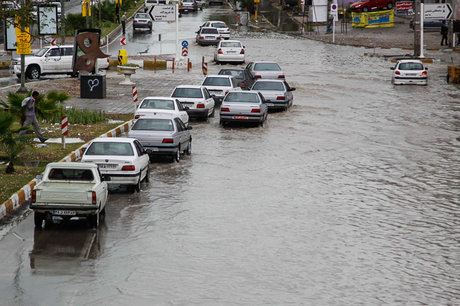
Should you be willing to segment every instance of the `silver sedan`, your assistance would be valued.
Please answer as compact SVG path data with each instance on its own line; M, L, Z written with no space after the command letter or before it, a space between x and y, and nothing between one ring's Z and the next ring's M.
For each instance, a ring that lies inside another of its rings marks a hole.
M242 91L240 92L229 92L224 99L220 111L220 124L223 125L230 122L255 123L262 126L267 118L268 113L268 109L263 96L258 91Z
M282 80L259 79L252 86L251 90L257 91L261 93L265 99L269 110L287 110L293 103L293 96L292 92L296 89L288 85L286 81Z
M259 78L268 79L285 79L285 74L277 63L273 62L263 61L259 61L257 62L250 62L245 68L250 74L254 79L261 79Z
M141 117L135 123L128 133L128 137L137 139L145 148L151 159L155 156L162 155L172 156L172 161L176 160L179 163L182 154L190 155L192 147L192 137L190 131L192 127L186 127L184 123L178 118L170 119L161 119L157 118Z

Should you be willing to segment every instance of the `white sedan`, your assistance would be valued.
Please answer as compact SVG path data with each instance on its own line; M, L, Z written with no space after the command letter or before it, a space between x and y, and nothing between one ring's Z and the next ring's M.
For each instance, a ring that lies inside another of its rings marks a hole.
M428 76L427 72L428 68L424 66L420 60L409 59L411 60L399 60L394 67L390 68L394 71L392 79L393 84L397 85L410 84L423 85L427 85L427 80Z
M188 106L187 112L190 118L200 119L205 120L209 117L214 116L215 103L214 99L205 87L201 86L191 85L179 85L172 91L171 97L177 99L184 108Z
M220 113L220 124L224 125L231 122L250 123L256 123L261 126L267 118L268 110L265 100L261 93L254 91L241 91L239 92L231 92L227 94L222 102Z
M215 50L214 59L216 63L230 62L241 63L241 64L245 62L245 48L240 41L234 40L229 40L225 41L220 41Z
M227 39L227 41L230 37L230 30L226 23L222 21L209 21L205 23L200 27L209 27L216 28L223 39Z
M179 117L183 123L187 126L188 125L189 117L186 111L189 107L184 107L175 99L168 97L147 97L142 100L139 106L136 110L135 114L134 119L138 119L143 116L156 117L167 117L172 118Z
M138 140L132 138L122 137L101 137L93 140L85 151L82 157L82 162L95 163L97 164L101 173L107 177L110 177L109 185L129 185L131 192L140 191L140 184L142 180L149 181L149 156L144 148Z
M251 62L244 68L248 71L252 78L257 79L263 78L264 79L285 79L285 75L281 68L278 64L274 62L262 61L256 62Z
M206 88L211 95L214 96L215 101L220 103L226 94L232 91L239 91L243 90L239 86L237 80L233 76L223 75L207 75L204 79L201 85Z

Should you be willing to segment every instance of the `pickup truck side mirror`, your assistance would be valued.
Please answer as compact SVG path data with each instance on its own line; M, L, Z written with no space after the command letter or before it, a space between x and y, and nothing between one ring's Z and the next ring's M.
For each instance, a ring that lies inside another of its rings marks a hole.
M428 70L428 67L425 67L425 70Z
M85 153L87 149L87 147L82 147L81 149L83 153Z
M106 175L102 175L101 178L102 181L111 181L111 177Z

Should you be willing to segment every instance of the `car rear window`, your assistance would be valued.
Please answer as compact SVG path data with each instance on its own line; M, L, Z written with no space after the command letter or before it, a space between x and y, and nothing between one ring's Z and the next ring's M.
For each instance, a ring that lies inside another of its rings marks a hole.
M52 168L49 173L48 178L48 179L53 180L61 180L82 181L93 181L94 177L92 171L88 169L72 169Z
M256 82L253 86L252 90L266 90L283 91L285 90L283 84L284 83L276 82Z
M260 101L257 93L253 93L235 92L231 92L229 93L228 93L224 100L226 102L240 102L259 103Z
M277 65L279 64L273 63L256 63L254 66L254 70L257 71L279 71L282 69Z
M131 143L119 142L93 142L87 150L86 149L85 155L106 155L127 156L134 156L134 152L132 148Z
M212 27L219 28L227 28L227 25L224 23L218 22L220 23L212 23Z
M203 98L202 93L200 88L176 88L173 93L172 96L172 97L181 98Z
M221 47L228 47L241 48L241 43L239 42L221 42Z
M403 70L423 70L423 65L420 63L400 63L398 69Z
M242 78L243 76L243 71L241 70L237 70L223 69L217 74L222 75L228 75L237 77Z
M231 86L231 83L229 78L227 77L206 77L202 85L207 86Z
M149 99L145 99L140 106L140 109L157 109L174 110L174 101L172 100L167 100Z
M218 32L216 28L204 28L206 29L202 29L201 33L204 34L218 34Z
M148 14L142 13L138 13L135 17L135 18L140 19L149 19L149 18Z
M132 130L142 130L161 131L174 131L174 127L172 121L173 120L167 119L138 119L134 125L133 124Z

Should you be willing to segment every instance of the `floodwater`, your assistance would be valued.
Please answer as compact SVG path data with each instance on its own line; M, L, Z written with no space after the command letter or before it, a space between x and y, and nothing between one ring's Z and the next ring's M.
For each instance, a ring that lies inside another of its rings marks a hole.
M132 195L117 191L110 194L106 220L98 230L86 230L83 224L59 225L41 232L32 230L32 218L24 219L15 231L22 241L11 234L0 242L0 252L6 260L0 274L0 295L7 304L34 305L324 305L426 304L431 305L459 305L459 166L460 158L458 89L445 83L445 65L431 64L429 86L393 86L390 81L391 63L375 58L363 57L363 49L323 44L273 33L234 34L245 44L249 60L273 60L280 63L291 86L296 87L294 105L290 111L270 114L265 127L219 127L218 115L207 123L193 123L193 154L177 163L158 162L151 164L150 183L142 185L141 193ZM186 78L201 80L200 71L194 70ZM210 65L210 71L217 71L221 66ZM156 72L175 78L170 72ZM10 269L5 268L10 261L14 262Z

